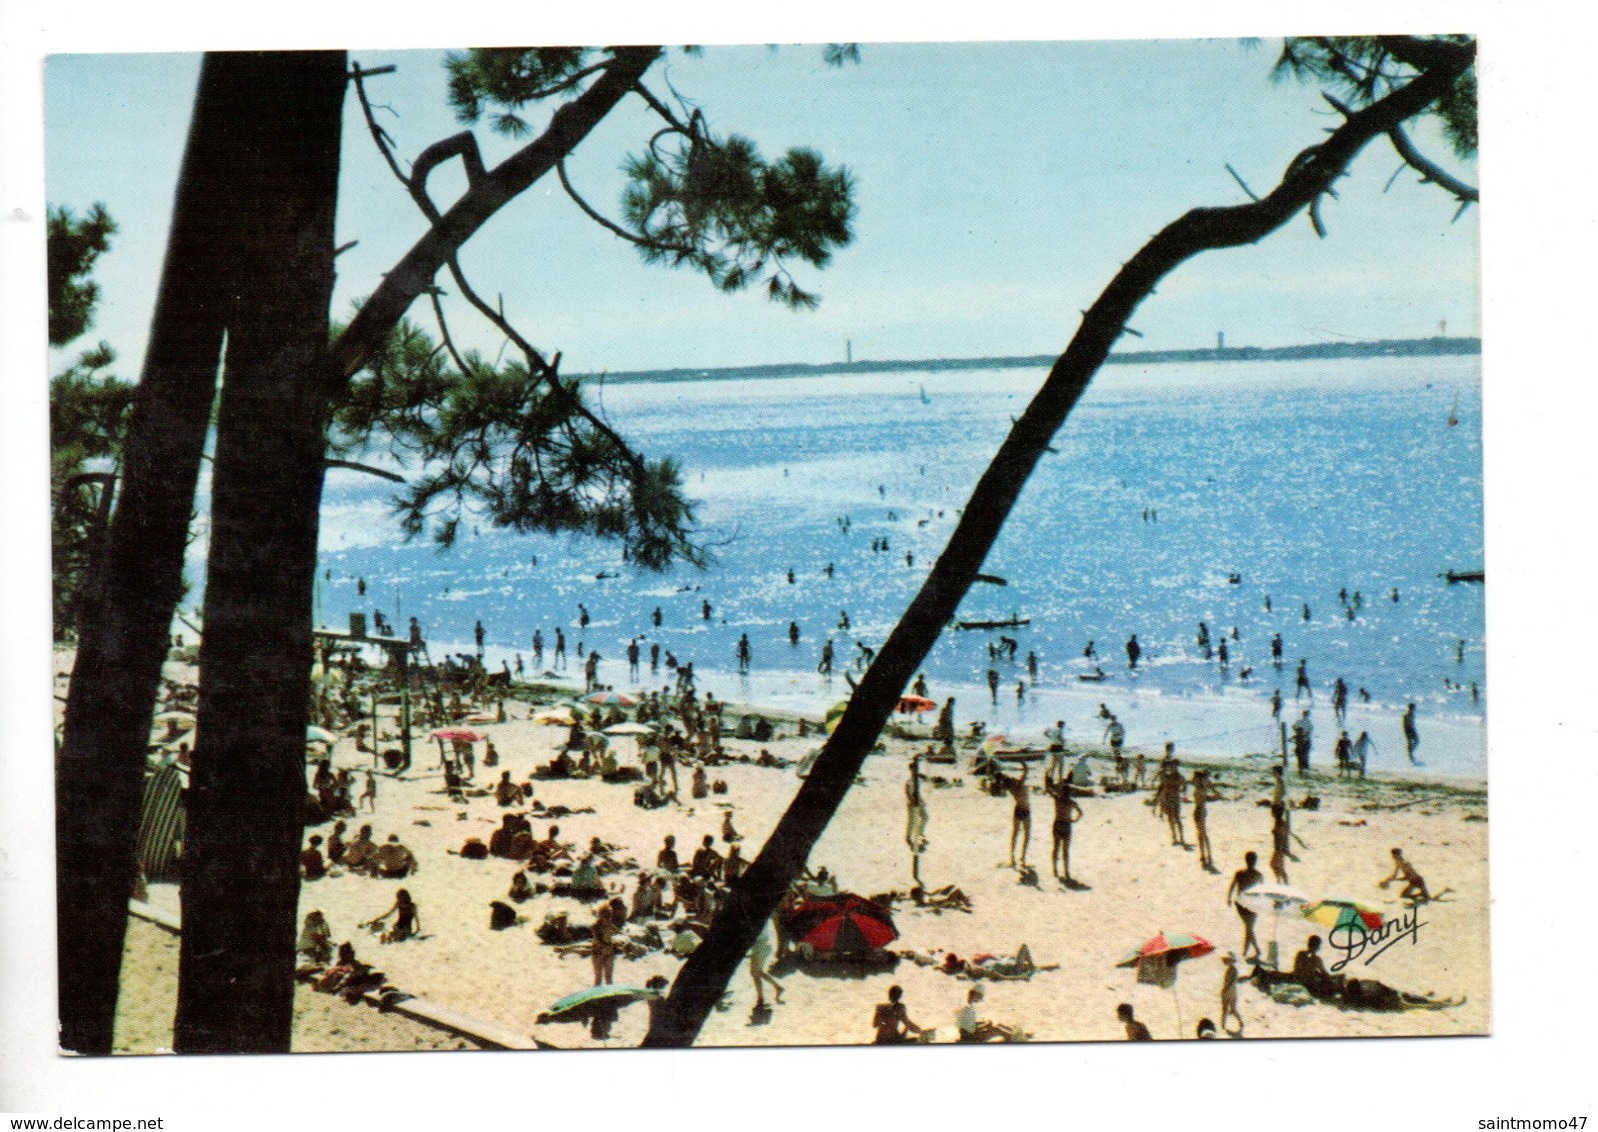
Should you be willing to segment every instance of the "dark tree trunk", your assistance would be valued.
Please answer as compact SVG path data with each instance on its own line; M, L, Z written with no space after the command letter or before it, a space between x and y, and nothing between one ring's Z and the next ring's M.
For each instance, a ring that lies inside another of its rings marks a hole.
M236 171L236 193L249 204L240 217L239 311L230 323L213 479L199 706L183 868L183 922L175 1047L180 1052L286 1052L290 1045L299 871L305 790L304 758L313 654L312 598L329 404L328 340L345 64L343 52L246 54L229 59L240 77L236 114L255 123L255 145Z
M213 59L201 72L144 369L134 401L123 458L123 484L103 554L97 555L85 586L77 655L67 701L56 797L60 1045L78 1053L110 1053L129 897L136 873L135 845L142 797L145 754L173 612L183 590L182 569L195 488L209 421L226 318L233 299L230 277L235 210L229 186L245 138L232 109L233 80Z
M1199 251L1257 242L1321 196L1369 140L1428 107L1474 59L1473 47L1446 51L1446 61L1349 119L1320 145L1296 157L1277 189L1254 204L1229 208L1194 209L1156 235L1118 273L1083 318L1082 325L980 479L945 550L860 683L811 772L756 859L728 895L700 946L688 957L643 1044L649 1047L690 1046L743 958L831 820L902 693L971 586L1026 481L1136 309L1166 274Z

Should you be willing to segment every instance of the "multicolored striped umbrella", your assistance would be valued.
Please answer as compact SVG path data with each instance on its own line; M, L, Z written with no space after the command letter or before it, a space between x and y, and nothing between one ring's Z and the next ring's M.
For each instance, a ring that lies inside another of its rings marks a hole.
M604 690L594 692L584 697L582 702L594 705L609 705L627 707L636 706L637 700L632 696L611 690Z
M1327 898L1307 905L1301 910L1305 918L1330 929L1348 929L1357 926L1365 931L1373 931L1382 928L1384 917L1380 910L1368 904L1351 899Z
M1134 967L1144 960L1164 955L1171 962L1201 957L1213 951L1215 947L1207 940L1199 936L1178 932L1162 932L1146 942L1116 966L1121 967Z

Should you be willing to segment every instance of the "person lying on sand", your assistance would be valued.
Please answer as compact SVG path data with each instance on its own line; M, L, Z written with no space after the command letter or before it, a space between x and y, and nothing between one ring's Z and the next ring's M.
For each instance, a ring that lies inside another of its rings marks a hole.
M919 886L914 887L909 891L909 896L916 906L939 911L946 909L969 912L973 909L969 897L960 889L951 883L938 889L926 890Z

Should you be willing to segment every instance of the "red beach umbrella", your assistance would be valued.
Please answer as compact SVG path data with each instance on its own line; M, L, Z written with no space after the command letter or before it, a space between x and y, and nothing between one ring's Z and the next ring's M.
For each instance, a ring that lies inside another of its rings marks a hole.
M1163 955L1171 962L1207 955L1214 950L1214 945L1201 937L1180 932L1162 932L1149 940L1116 966L1123 967L1135 967L1142 961Z
M898 702L897 711L904 714L921 713L936 709L938 705L935 701L924 697L910 695L901 697Z
M465 728L446 728L431 733L431 737L438 740L473 742L484 740L486 736L473 730Z
M899 937L889 914L883 907L855 894L841 893L834 897L805 900L788 915L787 930L797 939L820 951L845 954L866 952L884 947Z
M610 705L628 707L636 706L637 700L628 694L606 690L592 693L584 697L583 702L595 705Z

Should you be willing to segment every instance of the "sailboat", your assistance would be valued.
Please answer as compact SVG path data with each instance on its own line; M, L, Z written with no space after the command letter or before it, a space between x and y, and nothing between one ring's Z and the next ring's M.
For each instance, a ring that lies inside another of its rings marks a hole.
M932 404L927 394L924 385L921 385L919 395L921 403L926 404Z

